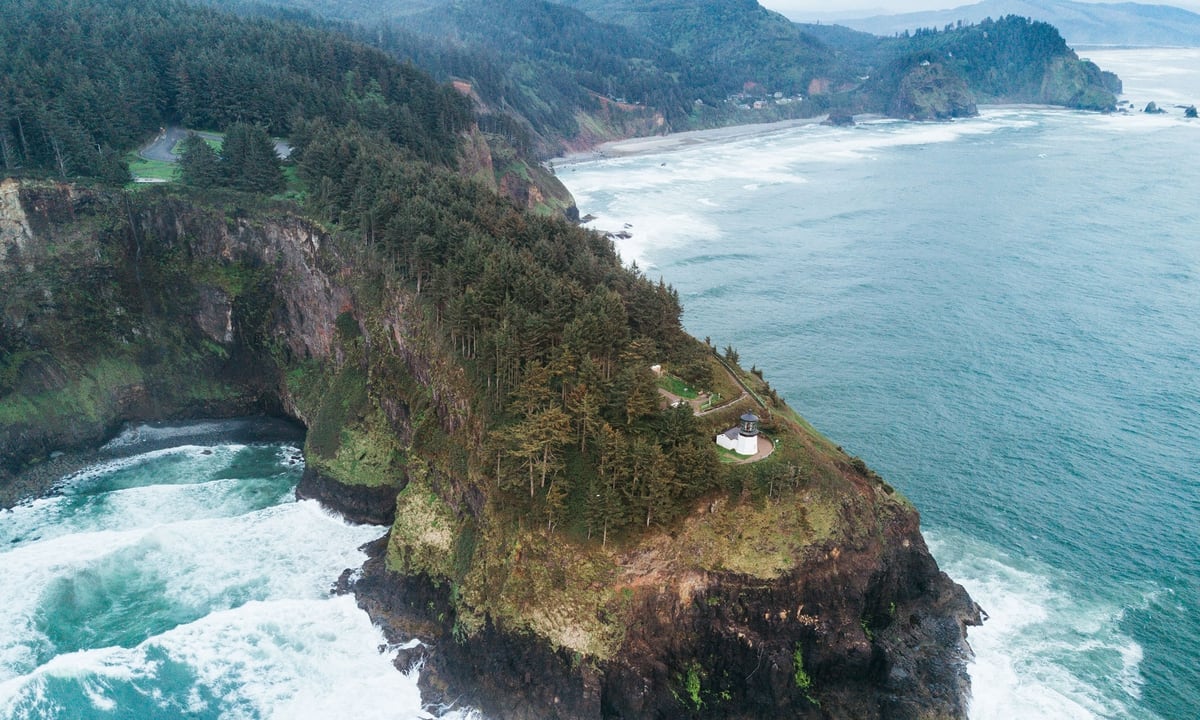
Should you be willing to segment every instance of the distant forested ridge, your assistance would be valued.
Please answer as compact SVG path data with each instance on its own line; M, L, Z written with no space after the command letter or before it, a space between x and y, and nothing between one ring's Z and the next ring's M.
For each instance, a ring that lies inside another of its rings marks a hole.
M951 102L955 114L972 114L976 102L1011 101L1049 103L1096 110L1113 108L1115 80L1077 58L1051 26L1012 16L882 39L836 26L798 25L750 0L564 0L560 3L537 0L405 0L378 7L318 0L209 0L245 12L271 12L270 5L358 24L341 28L419 65L441 79L467 81L480 101L481 125L545 156L610 138L833 113L875 112L901 117L941 117L935 106Z
M669 47L687 63L699 69L693 88L699 96L726 95L742 91L748 82L785 94L806 93L813 78L833 75L842 80L840 63L833 50L778 13L765 9L755 0L694 0L687 2L668 0L563 0L594 17L629 28L640 36Z

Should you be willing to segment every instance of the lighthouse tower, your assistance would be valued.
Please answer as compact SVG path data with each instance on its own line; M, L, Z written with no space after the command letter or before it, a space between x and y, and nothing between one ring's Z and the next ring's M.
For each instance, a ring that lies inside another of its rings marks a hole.
M736 447L734 451L741 455L754 455L758 449L759 417L752 413L745 413L740 418Z

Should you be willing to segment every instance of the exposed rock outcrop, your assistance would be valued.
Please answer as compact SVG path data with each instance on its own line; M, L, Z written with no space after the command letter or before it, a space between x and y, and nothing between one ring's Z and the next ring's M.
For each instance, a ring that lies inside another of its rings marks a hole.
M916 120L943 120L977 115L978 111L974 97L963 78L951 72L940 63L925 62L911 68L904 76L888 110L890 116Z
M393 524L354 588L361 604L394 633L425 639L423 685L434 696L468 699L496 718L745 718L771 716L854 718L964 718L966 625L978 622L978 610L960 587L939 571L920 537L917 512L881 480L823 439L778 429L812 464L785 494L703 497L682 520L617 546L582 543L496 518L472 448L482 446L487 433L473 405L472 385L413 289L374 275L315 223L283 214L268 216L199 207L168 195L107 195L39 184L19 191L28 231L18 264L0 272L13 297L59 297L71 283L52 268L77 268L88 292L112 292L96 319L64 313L72 301L6 304L12 327L39 328L39 346L61 342L62 353L20 360L0 397L0 412L21 413L22 421L0 423L0 457L11 471L43 458L53 449L96 442L124 420L267 409L295 417L307 425L305 478L298 490L360 521Z
M346 484L324 475L313 467L307 467L296 489L296 496L301 499L315 499L330 508L337 510L347 521L358 524L391 525L395 516L395 502L402 480L398 478L397 483L374 487Z
M558 648L532 633L507 631L490 620L473 635L454 634L459 622L449 586L424 574L403 575L387 568L384 544L375 546L362 576L353 587L361 605L398 640L416 637L425 642L417 658L404 653L397 664L423 663L421 683L427 699L478 705L491 717L507 720L610 718L743 718L780 717L843 718L965 718L967 689L965 627L980 624L980 611L961 588L936 568L919 533L915 511L900 509L881 497L879 502L848 513L843 523L864 530L812 549L804 561L776 579L731 572L707 572L667 562L645 566L631 581L626 597L629 621L618 651L602 660ZM889 518L877 525L877 512Z

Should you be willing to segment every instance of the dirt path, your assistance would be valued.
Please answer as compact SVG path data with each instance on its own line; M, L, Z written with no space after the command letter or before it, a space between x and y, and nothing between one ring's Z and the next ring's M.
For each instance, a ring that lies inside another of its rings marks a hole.
M743 459L738 460L733 464L745 464L755 462L765 458L772 454L775 448L775 444L773 440L761 434L758 437L758 445L756 453Z
M730 378L741 388L743 392L741 397L750 396L754 398L756 404L765 410L767 407L763 401L754 393L750 389L731 369L724 359L716 355L718 361L725 369Z

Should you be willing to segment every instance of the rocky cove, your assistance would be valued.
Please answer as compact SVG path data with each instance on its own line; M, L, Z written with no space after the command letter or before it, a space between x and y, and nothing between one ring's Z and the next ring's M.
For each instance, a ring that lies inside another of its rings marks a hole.
M425 643L401 662L423 661L422 682L428 699L467 702L498 718L744 717L965 718L967 626L979 622L979 608L935 565L920 534L917 511L883 480L811 430L782 405L775 407L772 430L793 453L792 481L787 491L706 492L673 522L607 545L563 539L526 524L504 522L485 472L487 427L469 373L417 289L379 269L376 255L285 209L199 202L167 193L124 194L59 184L5 181L0 221L0 268L10 326L40 335L36 348L5 367L0 404L0 482L10 486L57 452L97 447L127 421L240 415L258 412L295 419L307 427L305 477L298 489L353 519L392 526L359 576L347 575L341 586L397 638L417 637Z

